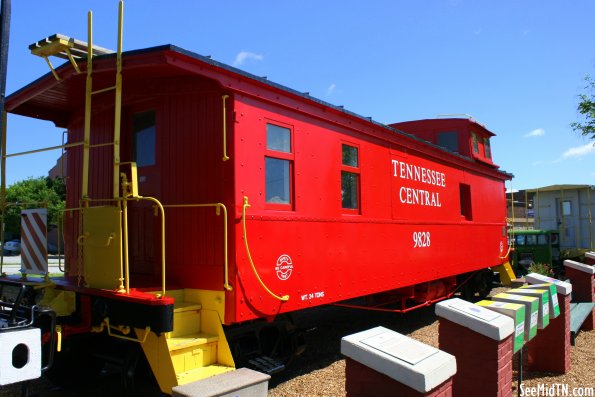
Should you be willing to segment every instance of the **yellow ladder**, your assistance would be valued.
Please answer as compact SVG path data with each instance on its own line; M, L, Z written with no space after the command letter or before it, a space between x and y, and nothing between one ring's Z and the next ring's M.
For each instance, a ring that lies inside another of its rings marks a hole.
M89 196L89 173L91 138L92 95L114 90L115 94L114 114L114 127L113 140L110 144L113 148L113 173L112 184L113 198L116 203L112 206L119 209L122 198L120 194L120 148L122 93L122 47L123 25L123 0L119 1L118 27L118 39L116 55L116 66L115 85L93 91L93 58L97 55L110 54L114 51L93 45L93 25L92 11L88 12L88 42L81 41L59 34L55 34L30 45L31 53L45 59L56 79L61 80L48 57L52 56L70 60L77 73L81 73L76 60L86 59L85 117L84 121L83 154L83 163L81 187L81 196L83 203L83 207L87 208L92 200ZM89 266L94 267L101 259L112 259L113 255L105 257L95 255L96 260ZM111 228L120 227L119 234L116 230L112 232L123 239L127 239L127 235L122 235L120 224L114 224ZM106 275L107 279L118 279L118 272L114 271ZM118 290L124 290L124 276L119 274L120 283ZM123 268L122 257L116 266L112 266L114 269ZM86 236L83 232L79 238L79 242L84 241ZM85 226L93 229L98 226L94 224ZM87 264L83 258L82 268ZM100 288L107 288L102 283ZM120 247L122 240L116 248ZM81 243L78 250L82 249Z

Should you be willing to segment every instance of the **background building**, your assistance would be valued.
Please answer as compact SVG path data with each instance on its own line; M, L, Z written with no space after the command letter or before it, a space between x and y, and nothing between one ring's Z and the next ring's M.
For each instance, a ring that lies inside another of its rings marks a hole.
M595 243L595 232L592 218L595 214L595 186L589 185L554 185L527 190L527 196L531 195L534 209L534 229L551 230L559 230L562 249L580 248L585 249L594 249Z
M523 190L512 192L507 192L507 216L509 224L513 225L514 229L521 230L527 230L534 229L534 202L533 204L534 193Z

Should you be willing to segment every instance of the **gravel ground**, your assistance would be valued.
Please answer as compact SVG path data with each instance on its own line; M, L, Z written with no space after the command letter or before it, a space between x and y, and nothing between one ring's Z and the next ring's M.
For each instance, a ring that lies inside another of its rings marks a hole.
M378 326L382 326L410 336L419 341L438 347L438 323L433 307L424 308L405 314L374 312L336 307L321 307L300 312L295 317L297 324L307 330L306 336L307 348L306 352L292 362L287 370L274 376L269 383L269 397L336 397L345 396L345 361L340 352L341 337ZM571 352L571 371L565 375L558 375L543 373L523 373L525 387L536 386L541 383L545 385L568 384L571 394L574 387L595 387L595 356L593 348L595 344L595 331L582 331L578 336ZM111 375L94 384L74 390L67 391L56 388L43 379L34 382L31 388L31 395L43 397L62 397L120 395L121 391L118 387L118 377ZM0 387L0 397L20 396L20 391L17 385ZM515 369L513 387L515 396L517 386ZM499 288L495 293L503 291ZM150 395L140 392L144 396Z
M344 336L380 325L404 334L427 344L438 347L438 323L432 307L412 312L404 315L358 311L339 308L324 308L306 320L313 321L319 320L319 326L307 334L308 350L302 357L298 358L292 367L297 369L290 369L279 376L274 377L269 384L269 397L332 397L345 396L345 360L340 353L340 339ZM533 387L542 384L549 386L557 384L568 384L570 394L574 387L595 387L595 356L593 348L595 344L595 331L581 331L576 339L576 344L571 351L571 371L564 375L523 371L523 387ZM513 384L513 395L517 395L517 371L515 365ZM496 289L493 293L501 292L505 289ZM513 360L518 360L517 354ZM318 359L314 358L318 354Z

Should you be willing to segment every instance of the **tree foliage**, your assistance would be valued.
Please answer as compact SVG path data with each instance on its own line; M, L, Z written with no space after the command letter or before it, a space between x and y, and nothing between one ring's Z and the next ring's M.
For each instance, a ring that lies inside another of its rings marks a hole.
M595 81L590 76L586 76L584 80L588 83L585 87L586 93L579 95L580 100L577 109L584 119L582 122L577 122L571 123L572 128L576 131L580 132L582 135L591 139L595 139Z
M66 193L66 188L64 180L60 178L53 179L48 177L40 177L38 178L31 178L17 182L10 186L6 190L6 198L7 206L4 217L5 231L14 235L20 235L20 213L22 209L35 208L48 208L48 225L57 224L60 214L65 207Z

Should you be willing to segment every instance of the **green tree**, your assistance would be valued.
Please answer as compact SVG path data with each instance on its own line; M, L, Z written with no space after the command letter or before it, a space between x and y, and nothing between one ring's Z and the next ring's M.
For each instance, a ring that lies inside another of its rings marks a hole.
M6 201L8 205L6 209L4 218L5 228L5 232L15 235L20 234L20 213L22 209L48 207L48 224L57 224L61 212L65 207L66 193L66 189L64 180L60 178L52 179L48 177L40 177L38 178L31 178L17 182L10 186L6 190Z
M586 76L584 80L588 83L585 87L586 93L579 95L580 100L577 109L584 119L582 122L577 122L571 123L572 128L576 131L580 132L582 135L591 139L595 139L595 81L590 76Z

